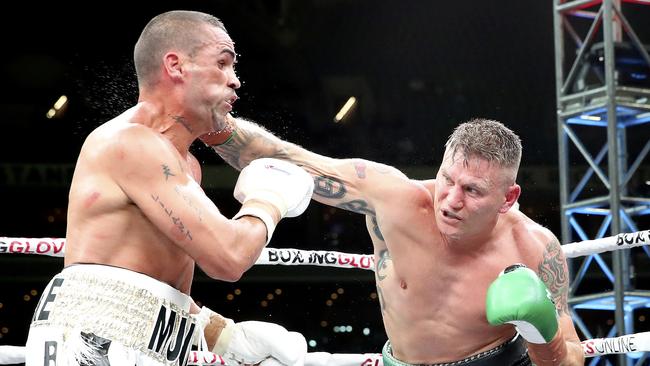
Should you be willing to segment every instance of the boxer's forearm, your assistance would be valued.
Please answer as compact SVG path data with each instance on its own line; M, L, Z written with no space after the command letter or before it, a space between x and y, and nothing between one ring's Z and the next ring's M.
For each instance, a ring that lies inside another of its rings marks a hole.
M531 359L536 366L558 366L563 365L566 358L568 350L567 345L559 331L557 336L549 343L537 344L528 342L528 352Z
M581 366L585 364L585 360L584 351L582 345L578 342L570 341L566 341L567 349L567 357L562 365L563 366L570 366L579 365Z
M240 170L256 158L265 157L276 158L291 161L293 160L290 153L294 144L281 140L262 127L246 120L229 117L228 123L231 125L232 135L226 142L212 147L225 161L236 169Z
M561 329L551 342L542 344L528 343L528 352L531 359L536 366L582 366L584 363L584 357L582 348L580 344L575 342L564 340Z
M334 177L340 179L347 180L347 175L355 177L355 168L353 162L346 162L352 159L339 160L315 153L293 143L282 140L255 123L238 118L229 117L228 121L233 136L223 143L212 145L213 149L229 164L239 170L245 167L253 160L260 158L273 158L288 161L301 167L314 176Z

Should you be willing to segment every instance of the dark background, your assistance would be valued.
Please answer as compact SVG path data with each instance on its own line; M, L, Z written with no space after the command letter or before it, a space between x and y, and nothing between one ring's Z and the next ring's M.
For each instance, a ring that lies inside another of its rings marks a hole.
M557 134L552 11L551 1L523 0L481 1L358 1L344 0L158 1L150 5L120 0L108 3L14 4L3 11L5 20L0 26L2 84L0 158L0 194L1 206L0 237L64 237L68 185L72 167L85 136L94 128L134 104L138 95L131 57L134 44L148 19L165 10L179 9L207 11L223 20L239 52L238 74L242 83L234 114L257 121L275 133L312 150L335 157L360 157L395 165L415 178L434 177L448 135L457 123L476 116L501 120L520 135L525 146L519 183L523 185L522 210L559 235L557 171ZM337 270L309 267L255 267L237 284L220 283L197 273L193 297L229 317L279 322L317 342L311 351L350 352L379 352L385 339L372 274L361 270ZM47 280L62 268L61 259L16 255L0 257L0 344L23 345L31 313ZM371 246L362 217L313 203L303 217L282 221L271 246L370 253ZM231 195L236 173L200 143L191 148L211 175L203 178L207 193L228 216L236 212L238 205ZM650 37L647 7L627 4L626 9L642 41ZM333 124L334 115L351 94L357 96L358 104L344 123ZM62 93L70 99L62 115L47 120L45 113ZM333 333L333 326L352 325L350 333ZM632 141L647 141L647 135L636 134ZM639 178L643 192L650 175ZM641 169L648 174L647 158Z

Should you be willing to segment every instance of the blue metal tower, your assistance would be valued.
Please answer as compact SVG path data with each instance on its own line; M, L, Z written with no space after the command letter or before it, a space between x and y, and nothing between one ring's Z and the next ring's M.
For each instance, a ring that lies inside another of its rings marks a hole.
M562 236L563 243L606 237L623 232L635 232L641 230L638 226L650 212L650 181L640 173L650 162L650 58L648 50L632 27L633 19L644 19L645 24L650 22L650 1L592 0L554 1L554 11L557 117ZM569 261L573 279L571 286L569 302L574 320L585 338L606 337L634 333L634 312L640 308L650 307L650 292L635 289L634 259L641 255L650 255L648 247L643 247L592 255ZM646 365L649 355L641 353L588 359L586 364L624 365ZM583 319L594 312L607 312L614 317L612 322L594 331ZM640 12L645 12L645 17L639 17Z

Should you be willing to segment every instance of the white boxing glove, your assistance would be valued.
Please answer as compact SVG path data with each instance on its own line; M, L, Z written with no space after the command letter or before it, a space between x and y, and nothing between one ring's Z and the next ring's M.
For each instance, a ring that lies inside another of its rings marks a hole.
M257 364L266 360L261 365L303 366L307 350L306 340L302 334L289 331L277 324L257 321L247 321L236 323L229 319L211 352L222 356L229 361L234 361L239 364Z
M281 160L270 158L261 158L253 161L240 172L234 191L234 197L243 204L250 200L258 200L269 204L277 208L282 217L294 217L303 213L306 209L312 196L314 185L312 176L297 165ZM243 207L233 218L234 219L247 215L258 217L267 225L267 245L270 240L276 224L269 212L258 206Z

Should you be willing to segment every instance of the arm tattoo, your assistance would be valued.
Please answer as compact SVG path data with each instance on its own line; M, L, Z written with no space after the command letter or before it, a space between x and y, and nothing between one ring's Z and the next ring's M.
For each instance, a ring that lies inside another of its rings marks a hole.
M315 187L314 188L314 194L329 199L341 199L346 195L347 191L344 183L340 179L333 177L321 175L314 178ZM368 203L363 200L358 199L339 203L336 207L354 212L372 216L375 216L375 212L368 207Z
M172 173L171 170L168 165L164 164L162 164L163 173L166 181L168 180L169 176L174 176L176 175Z
M167 216L171 218L173 225L172 235L179 240L182 240L186 238L190 240L193 240L189 229L185 227L180 217L176 216L171 208L168 207L160 200L158 195L151 194L151 198L162 208Z
M376 216L372 216L371 219L371 221L373 225L373 231L376 236L382 241L386 241L385 240L379 228Z
M213 146L214 150L229 164L235 168L240 170L254 159L261 157L269 157L287 160L291 161L288 153L284 147L279 143L262 134L261 132L248 129L237 129L231 140L219 146ZM242 156L246 157L244 160Z
M366 166L365 162L357 162L355 163L354 164L355 170L358 178L363 179L367 178L366 177Z
M568 280L568 271L566 265L566 261L562 251L561 246L557 239L548 243L543 254L543 260L538 269L539 276L546 285L551 293L554 301L559 312L568 314L568 304L567 302L569 281Z
M315 187L314 188L314 194L318 195L325 198L332 199L339 199L345 196L347 191L343 182L337 178L325 176L318 176L314 178Z
M376 269L375 269L378 281L380 281L384 280L387 276L385 273L386 269L387 269L388 265L387 261L392 261L392 258L390 254L387 249L385 249L379 252L379 258L376 265Z
M386 248L379 253L379 258L376 265L375 271L377 278L377 291L379 299L381 311L386 311L387 305L379 282L383 281L387 276L386 271L388 267L388 261L392 261L390 254Z
M342 203L336 206L336 207L358 213L366 215L375 216L375 212L368 208L367 202L363 200L353 200L351 201Z

